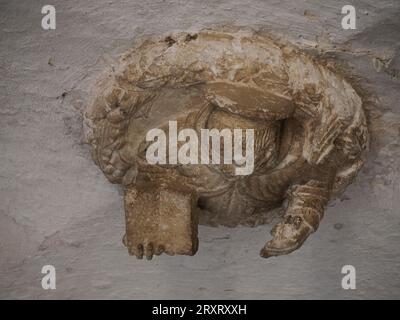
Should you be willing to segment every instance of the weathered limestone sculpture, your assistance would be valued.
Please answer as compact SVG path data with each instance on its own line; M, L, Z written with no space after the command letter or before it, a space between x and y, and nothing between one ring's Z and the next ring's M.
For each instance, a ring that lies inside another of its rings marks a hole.
M324 212L324 208L330 197L341 192L353 180L363 163L363 155L368 143L368 133L361 99L348 82L306 54L289 45L282 45L266 37L247 30L229 31L205 30L197 34L178 33L164 38L150 38L123 56L118 67L99 81L96 93L85 115L88 141L91 145L93 158L110 182L123 184L125 193L126 233L123 240L131 255L150 258L161 253L194 255L198 249L197 224L235 226L240 225L255 226L266 222L271 209L284 205L286 215L272 230L273 238L260 250L262 258L290 253L300 247L310 234L316 231ZM235 175L234 170L239 164L149 164L146 158L146 150L150 143L146 140L146 133L153 128L162 128L168 133L168 121L177 121L178 128L207 129L254 129L254 172L250 175Z

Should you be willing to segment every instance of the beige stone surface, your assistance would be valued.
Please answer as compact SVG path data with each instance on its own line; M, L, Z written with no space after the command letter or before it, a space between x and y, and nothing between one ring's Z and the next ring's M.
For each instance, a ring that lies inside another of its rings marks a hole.
M399 136L400 111L399 0L352 0L357 12L357 30L343 30L340 25L341 7L349 1L267 0L186 0L146 1L124 0L55 0L51 2L57 8L57 30L48 32L40 28L42 2L33 0L4 1L0 2L0 266L0 297L24 299L120 298L125 299L204 299L215 298L238 299L285 299L306 298L347 299L398 298L400 290L400 228L400 159ZM286 256L262 260L258 255L261 246L269 235L270 225L260 225L254 228L240 227L235 228L199 226L199 249L194 256L174 256L162 255L151 261L132 259L121 242L125 227L122 188L110 183L93 163L88 145L84 143L82 120L90 95L90 89L103 71L115 67L119 56L145 38L164 35L169 32L197 32L206 27L230 24L262 30L288 41L308 52L317 54L341 65L368 94L367 115L371 138L371 148L364 166L353 183L342 196L329 204L317 232L298 250ZM44 291L40 285L42 267L47 264L54 265L57 271L57 289ZM341 268L349 263L357 269L357 290L343 290L341 286Z

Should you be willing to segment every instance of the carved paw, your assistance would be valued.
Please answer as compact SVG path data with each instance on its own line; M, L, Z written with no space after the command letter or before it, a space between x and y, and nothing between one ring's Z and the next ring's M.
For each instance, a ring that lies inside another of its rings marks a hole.
M126 247L128 248L129 254L135 256L139 259L143 259L144 256L149 260L153 259L153 255L159 255L165 252L165 246L155 241L144 240L140 242L135 240L134 244L131 240L127 240L127 238L126 233L123 238L123 242Z
M299 248L307 238L311 234L312 230L310 226L304 222L302 216L297 216L287 215L285 220L276 225L271 232L273 239L266 243L266 245L261 249L260 255L265 258L287 254Z

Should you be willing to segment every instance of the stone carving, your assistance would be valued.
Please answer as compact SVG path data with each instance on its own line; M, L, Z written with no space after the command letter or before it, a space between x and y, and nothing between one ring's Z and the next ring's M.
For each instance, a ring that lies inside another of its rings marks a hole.
M197 224L235 226L239 225L252 226L267 223L272 209L283 205L285 212L284 217L272 230L272 239L260 250L262 258L290 253L300 247L310 234L317 230L327 202L332 196L341 192L353 180L363 163L364 152L368 145L368 132L361 98L347 81L305 53L290 45L284 45L248 30L225 31L205 30L195 34L179 33L163 38L151 38L125 54L116 68L100 80L93 98L85 114L85 124L93 158L110 182L122 184L125 192L126 234L123 241L132 256L151 258L162 253L194 255L198 249ZM198 131L202 128L254 129L255 137L254 173L245 177L232 174L235 164L163 165L151 165L146 160L146 133L153 128L166 128L171 120L177 121L179 128L192 128Z

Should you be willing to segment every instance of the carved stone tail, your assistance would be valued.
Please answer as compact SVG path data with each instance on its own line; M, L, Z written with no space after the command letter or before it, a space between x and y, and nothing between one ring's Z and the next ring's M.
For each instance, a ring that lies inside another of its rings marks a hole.
M292 252L300 247L308 237L312 233L316 231L323 216L325 206L329 197L328 184L315 180L311 180L303 185L296 185L291 188L288 195L288 206L283 221L277 224L272 230L273 239L266 244L261 250L260 255L266 258L273 256L283 255Z
M309 226L313 233L316 231L324 214L324 209L329 199L328 184L314 180L312 180L303 185L296 185L290 190L288 198L288 207L285 216L298 216L302 218L305 224Z

